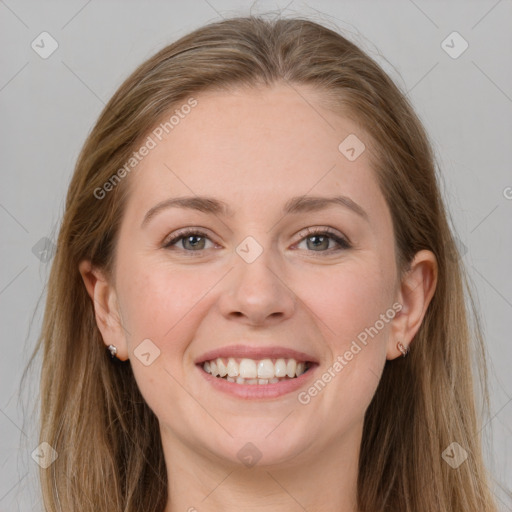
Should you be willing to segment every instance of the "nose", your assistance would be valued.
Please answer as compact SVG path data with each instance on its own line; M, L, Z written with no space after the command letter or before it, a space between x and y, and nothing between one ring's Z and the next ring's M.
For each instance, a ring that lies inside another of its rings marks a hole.
M230 273L230 277L224 283L224 290L219 300L220 310L226 318L239 321L249 325L262 325L282 322L292 316L296 307L296 297L275 265L271 266L269 251L264 251L255 261L248 263L235 255L235 267Z

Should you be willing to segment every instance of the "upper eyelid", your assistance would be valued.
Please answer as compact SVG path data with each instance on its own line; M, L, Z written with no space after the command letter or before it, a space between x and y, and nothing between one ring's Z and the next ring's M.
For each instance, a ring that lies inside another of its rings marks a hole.
M300 240L301 240L309 235L312 236L319 234L326 234L331 236L335 236L349 241L348 237L341 232L332 228L326 226L324 227L320 226L318 227L308 227L303 229L297 233L297 236L300 236Z

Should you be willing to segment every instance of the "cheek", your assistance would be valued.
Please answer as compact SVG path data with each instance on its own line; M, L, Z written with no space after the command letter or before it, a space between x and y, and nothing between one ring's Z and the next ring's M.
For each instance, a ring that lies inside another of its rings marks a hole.
M173 397L174 407L187 408L191 403L188 393L184 393L182 384L186 376L184 361L187 355L187 350L204 315L207 302L204 298L205 294L218 280L218 275L201 274L196 271L172 268L165 264L161 265L155 264L137 265L133 260L126 263L125 270L130 267L130 271L123 275L130 277L119 282L119 294L122 299L121 307L126 323L129 356L138 388L151 409L160 416L168 405L165 401L169 397ZM148 338L158 349L149 346L149 352L158 354L148 366L140 362L138 354L142 352L139 347L146 346Z
M342 402L345 411L351 411L359 417L364 412L375 392L386 358L386 346L392 319L395 313L391 307L393 302L392 289L391 285L393 276L389 274L389 266L386 271L377 260L368 259L346 267L343 271L330 273L328 279L316 281L325 285L321 288L315 286L315 290L308 305L319 319L318 323L329 349L331 359L324 368L325 378L329 382L324 404L335 408ZM301 293L306 293L304 288ZM311 390L314 395L316 390Z
M149 337L162 349L174 351L180 349L180 331L184 335L183 330L201 310L201 300L209 289L218 281L218 277L214 275L210 280L204 274L191 270L177 270L168 265L150 264L143 265L127 262L124 268L131 268L125 275L130 277L119 283L119 292L122 299L121 306L127 329L130 334L131 352L141 340ZM172 344L167 343L169 339L175 340Z
M316 287L310 287L309 291L303 288L303 297L310 297L306 301L326 327L330 338L336 341L340 348L376 323L379 319L381 314L385 314L392 304L392 296L385 276L382 272L380 267L371 268L370 265L355 265L342 271L329 273L328 278L321 281L316 279ZM383 328L380 321L377 326L379 330L386 331L387 322ZM322 281L323 286L317 286Z

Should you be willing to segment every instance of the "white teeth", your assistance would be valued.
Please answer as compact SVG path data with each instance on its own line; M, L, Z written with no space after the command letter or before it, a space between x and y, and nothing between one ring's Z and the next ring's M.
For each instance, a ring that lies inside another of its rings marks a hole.
M274 377L274 365L271 359L263 359L265 360L260 360L257 366L257 372L258 378L263 379L268 379Z
M227 368L227 372L229 377L238 377L239 375L239 366L233 358L229 358L228 361Z
M295 377L297 364L296 361L294 359L290 359L287 363L287 376L291 378Z
M287 375L287 365L285 360L283 359L278 359L275 364L275 377L283 377Z
M218 372L220 377L223 377L227 375L227 370L222 359L218 358L216 361L217 367Z
M239 367L239 374L241 378L248 379L253 379L257 377L257 368L255 360L250 359L245 359L245 358L241 360Z
M204 371L218 378L225 378L227 381L240 384L272 384L284 379L290 379L301 376L309 367L308 363L304 362L298 362L294 359L290 359L286 360L281 358L274 361L269 358L256 361L252 359L244 358L238 363L236 358L231 357L226 359L220 358L213 360L204 362L203 367Z

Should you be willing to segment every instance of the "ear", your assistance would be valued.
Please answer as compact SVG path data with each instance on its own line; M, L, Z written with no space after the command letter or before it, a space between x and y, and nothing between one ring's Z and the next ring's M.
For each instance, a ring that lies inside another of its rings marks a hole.
M422 250L417 253L412 261L409 269L404 276L400 285L397 301L401 304L402 308L393 319L387 349L387 359L393 359L402 355L396 344L400 341L404 346L408 347L419 329L427 309L436 289L438 269L435 255L430 250Z
M126 338L126 332L122 324L118 304L116 292L114 288L109 282L106 276L101 270L94 268L89 260L84 260L79 263L79 270L88 293L93 303L96 322L106 346L115 345L117 349L116 357L123 361L128 359L128 354Z

